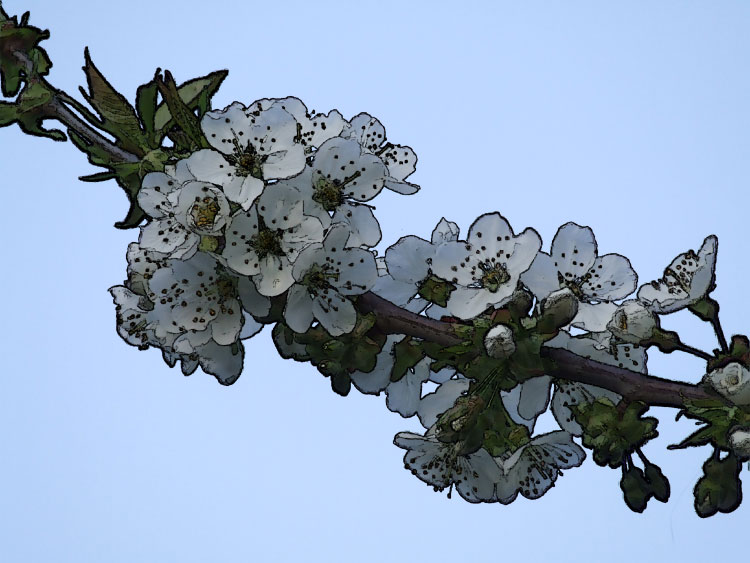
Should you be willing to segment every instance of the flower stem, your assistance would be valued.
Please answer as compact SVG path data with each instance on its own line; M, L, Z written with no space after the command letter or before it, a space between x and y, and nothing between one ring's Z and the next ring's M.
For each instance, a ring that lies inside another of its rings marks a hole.
M705 360L708 361L714 358L713 356L701 350L680 342L680 343L676 345L676 349L690 354Z
M719 320L718 311L711 321L716 336L721 348L721 351L725 354L729 353L729 348L721 325Z

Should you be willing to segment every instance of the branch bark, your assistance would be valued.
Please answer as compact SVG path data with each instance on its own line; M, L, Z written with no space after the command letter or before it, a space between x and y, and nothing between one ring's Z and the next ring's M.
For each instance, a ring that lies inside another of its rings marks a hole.
M128 162L133 163L140 162L138 157L120 148L81 119L66 106L59 95L60 91L50 85L47 81L33 73L33 63L22 51L12 51L12 55L25 67L28 81L32 83L40 83L53 92L53 97L51 102L42 107L44 118L57 119L70 130L74 131L89 143L97 146L106 152L116 162L123 163Z
M677 408L685 408L687 400L721 399L720 395L704 388L702 385L668 380L650 375L646 375L581 357L565 349L544 347L541 355L552 360L556 367L549 375L572 381L593 385L613 391L632 401L637 400L644 401L650 405ZM403 334L449 346L459 344L460 340L453 332L449 323L427 318L402 309L390 302L372 293L367 293L359 297L357 305L362 313L375 313L377 328L387 334Z

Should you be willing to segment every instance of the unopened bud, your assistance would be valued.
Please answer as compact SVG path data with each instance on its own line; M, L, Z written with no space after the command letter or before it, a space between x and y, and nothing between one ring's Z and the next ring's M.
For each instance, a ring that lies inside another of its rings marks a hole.
M622 341L634 344L638 344L645 340L651 339L659 325L656 315L649 308L639 301L635 300L630 300L621 304L614 313L607 327L610 332Z
M508 309L513 317L518 318L527 316L533 305L533 295L529 292L523 289L516 289L511 296L510 300L502 307Z
M538 325L541 332L552 332L569 324L577 316L579 300L570 288L564 288L553 292L545 299L541 302L541 313Z
M731 431L728 441L730 447L735 454L739 457L747 458L750 457L750 428L744 428L744 427Z
M508 326L500 324L493 327L486 333L484 341L485 348L488 356L498 359L505 359L512 355L516 349L512 331Z
M746 405L750 404L750 370L738 362L732 362L721 368L718 368L706 375L704 379L719 393L736 405Z

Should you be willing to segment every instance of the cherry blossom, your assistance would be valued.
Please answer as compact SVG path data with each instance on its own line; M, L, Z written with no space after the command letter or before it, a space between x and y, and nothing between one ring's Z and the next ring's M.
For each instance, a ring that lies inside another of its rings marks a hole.
M515 289L520 276L529 268L541 245L541 239L535 230L528 228L518 235L514 234L512 229L503 216L496 212L482 215L470 227L467 241L445 242L437 248L431 267L435 274L457 286L450 296L446 307L449 313L463 319L473 318L489 307L499 307L509 300Z

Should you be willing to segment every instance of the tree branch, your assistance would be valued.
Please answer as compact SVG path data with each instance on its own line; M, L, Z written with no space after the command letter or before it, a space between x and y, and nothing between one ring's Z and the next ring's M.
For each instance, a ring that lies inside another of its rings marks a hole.
M557 367L547 375L573 381L592 385L613 391L632 401L639 400L654 406L681 408L686 407L686 401L713 399L721 400L721 396L706 389L702 385L673 381L640 373L581 357L568 350L559 348L544 347L541 354L553 361ZM458 344L462 341L454 333L449 323L427 318L402 309L390 302L372 293L367 293L360 296L357 302L358 309L364 313L375 313L377 328L387 334L403 334L449 346Z
M685 400L715 399L721 397L699 385L672 381L635 372L584 358L564 349L544 347L541 354L553 361L556 367L549 375L600 387L613 391L631 400L640 400L652 405L679 408L685 407ZM358 298L357 307L361 313L375 313L377 328L387 334L403 334L447 346L457 345L462 341L454 332L450 323L427 318L405 310L369 291ZM98 146L118 162L139 162L138 157L120 148L83 121L65 105L59 92L44 80L44 84L55 94L52 101L43 108L45 116L56 119L90 143ZM33 65L23 52L13 51L13 55L26 66L28 81L43 81L43 79L33 75Z
M11 55L17 59L26 68L26 80L31 83L41 83L53 93L52 101L40 108L45 118L53 118L58 120L70 130L74 131L92 145L96 145L108 154L116 162L125 162L136 163L140 160L137 156L121 149L108 139L86 123L68 108L62 101L59 90L55 88L42 78L34 75L32 61L22 51L12 51Z

